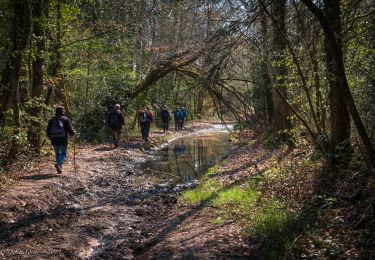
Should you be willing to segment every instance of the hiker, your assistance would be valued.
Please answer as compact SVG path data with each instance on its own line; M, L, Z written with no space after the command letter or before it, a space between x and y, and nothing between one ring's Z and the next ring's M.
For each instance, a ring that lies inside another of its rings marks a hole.
M55 116L49 120L47 130L47 136L50 140L55 152L56 161L54 165L56 169L58 174L62 174L62 166L66 158L67 154L68 134L74 136L76 133L69 118L65 114L65 110L63 106L57 106L55 110Z
M186 107L181 107L182 118L181 121L181 128L182 130L184 126L184 122L188 121L187 120L187 112L185 108Z
M153 120L153 114L149 109L148 107L143 110L140 110L138 113L138 121L140 125L141 129L142 137L144 141L148 142L149 133L150 129L151 123Z
M167 107L168 106L164 105L161 111L161 116L163 128L163 131L164 133L169 130L169 121L171 118L171 117L168 110L167 111Z
M175 107L175 110L173 111L175 124L175 131L181 130L181 125L182 113L179 107Z
M108 120L107 118L108 123L108 127L110 128L112 134L113 142L115 147L118 147L120 141L121 135L122 126L124 125L124 118L121 112L119 103L118 105L117 103L108 114Z

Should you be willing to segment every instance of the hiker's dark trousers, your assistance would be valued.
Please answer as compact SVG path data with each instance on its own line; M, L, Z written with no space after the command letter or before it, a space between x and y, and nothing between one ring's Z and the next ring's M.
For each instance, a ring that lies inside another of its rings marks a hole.
M121 128L119 129L111 129L113 141L115 147L117 147L119 144L121 136Z
M163 132L165 132L169 130L169 119L167 118L162 118Z
M148 122L140 122L141 132L142 134L142 138L146 141L148 141L149 134L150 128L150 124L152 123Z

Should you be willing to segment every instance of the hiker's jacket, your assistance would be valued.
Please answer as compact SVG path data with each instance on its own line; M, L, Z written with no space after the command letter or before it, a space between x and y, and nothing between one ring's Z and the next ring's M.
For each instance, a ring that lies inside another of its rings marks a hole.
M59 145L64 146L66 146L68 143L68 134L73 135L75 135L75 131L70 120L66 115L63 114L61 115L56 116L49 120L47 128L47 137L51 140L51 144L55 146ZM51 138L51 128L55 120L61 120L63 123L64 128L66 132L65 138Z
M111 110L108 114L107 123L108 121L108 127L115 130L117 129L121 129L124 124L124 118L121 112L121 110ZM118 123L118 125L117 126L111 125L110 120L113 114L117 117Z
M176 109L178 110L173 111L175 121L176 120L182 120L184 118L181 110L180 109Z
M163 109L162 111L161 109L161 118L164 120L169 120L170 116L169 111L167 109Z

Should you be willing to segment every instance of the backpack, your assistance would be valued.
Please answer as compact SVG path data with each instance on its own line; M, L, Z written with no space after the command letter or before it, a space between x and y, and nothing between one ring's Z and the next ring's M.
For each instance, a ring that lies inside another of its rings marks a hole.
M175 117L179 120L181 120L183 117L183 115L181 111L179 110L178 109L175 113Z
M153 115L151 111L149 111L148 110L147 115L148 118L146 118L150 121L153 121Z
M161 117L164 118L168 118L169 114L167 110L162 110L161 113Z
M110 129L111 128L119 128L120 126L120 122L119 118L117 114L117 110L116 112L111 112L109 115L109 121L108 121Z
M53 122L51 127L50 134L50 138L53 139L63 139L67 137L67 135L66 130L65 130L63 121L60 119L56 118Z
M141 122L142 123L147 121L147 114L144 112L138 114L138 118L139 122Z

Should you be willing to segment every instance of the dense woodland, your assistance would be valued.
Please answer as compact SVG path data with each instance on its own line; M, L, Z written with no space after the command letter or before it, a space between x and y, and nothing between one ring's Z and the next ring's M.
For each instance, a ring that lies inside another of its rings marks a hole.
M293 149L306 144L324 161L327 190L336 190L336 181L352 174L359 175L369 188L361 198L371 198L367 204L373 211L375 158L374 142L375 134L375 8L373 0L183 0L0 0L0 152L1 174L5 174L16 163L43 155L43 149L48 143L45 134L46 123L53 114L55 105L60 104L65 107L79 134L79 141L88 143L109 141L109 136L106 125L106 113L116 102L122 105L128 133L136 130L136 111L149 105L155 112L160 105L167 104L169 108L185 105L189 113L189 121L197 119L235 121L237 130L251 129L259 138L273 138L274 145L282 143Z

